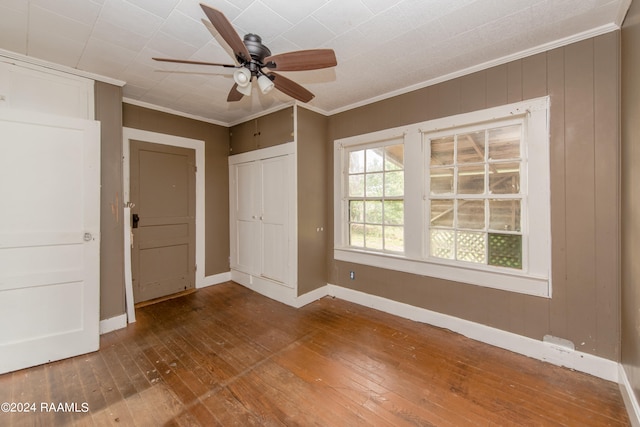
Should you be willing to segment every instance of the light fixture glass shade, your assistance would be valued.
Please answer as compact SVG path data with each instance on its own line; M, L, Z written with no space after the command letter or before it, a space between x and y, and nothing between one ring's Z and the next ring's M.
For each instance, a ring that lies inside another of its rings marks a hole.
M249 86L251 82L251 71L246 68L242 67L242 68L237 69L234 73L233 77L235 82L238 86L238 87L242 87L244 88Z
M264 75L260 75L258 78L258 82L260 89L261 90L263 94L265 94L272 90L274 86L274 84L268 77Z
M249 84L245 86L236 85L236 90L245 96L250 96L251 94L251 90L252 88L250 84Z

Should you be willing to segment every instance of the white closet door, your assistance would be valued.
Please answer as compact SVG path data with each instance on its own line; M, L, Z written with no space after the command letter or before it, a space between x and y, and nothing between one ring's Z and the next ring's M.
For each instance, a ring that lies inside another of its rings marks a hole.
M235 209L235 234L232 238L235 242L234 255L232 259L233 267L248 274L260 274L258 262L257 249L259 245L259 238L260 226L259 219L261 186L259 169L260 165L255 161L234 166L235 172L233 178L235 182L235 187L232 196L236 199L231 202Z
M289 169L288 156L281 156L261 161L262 171L262 210L260 215L262 228L261 240L261 272L264 277L284 283L288 283L289 251L289 235L288 231L289 193L291 175Z
M98 122L20 111L0 110L0 261L0 334L0 373L11 371L97 350L99 346L99 246L100 155Z

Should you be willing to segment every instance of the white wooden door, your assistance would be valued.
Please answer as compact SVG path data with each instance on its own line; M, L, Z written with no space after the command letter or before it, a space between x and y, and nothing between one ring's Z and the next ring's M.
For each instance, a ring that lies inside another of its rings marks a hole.
M243 272L256 275L260 273L260 268L258 262L257 250L259 246L259 238L260 226L259 221L261 188L260 173L260 162L249 162L235 165L233 169L232 183L233 187L232 198L232 207L235 207L234 217L235 225L235 235L230 237L235 240L233 244L234 251L232 258L233 267Z
M0 373L7 372L97 350L99 346L99 228L100 174L99 122L13 110L0 110L0 265Z
M274 280L285 283L287 282L288 267L290 262L288 223L290 177L288 169L288 160L290 156L279 156L261 161L261 206L260 217L262 230L261 235L261 248L260 255L262 276Z

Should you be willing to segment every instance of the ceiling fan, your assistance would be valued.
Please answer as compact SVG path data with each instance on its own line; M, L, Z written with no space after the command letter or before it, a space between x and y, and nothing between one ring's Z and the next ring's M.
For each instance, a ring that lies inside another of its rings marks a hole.
M296 99L306 103L313 98L314 94L295 82L274 71L299 71L312 70L332 67L337 65L336 55L332 49L316 49L295 51L281 54L272 55L270 50L263 44L261 37L255 34L246 34L242 40L223 13L216 9L201 3L200 5L210 21L202 20L214 37L220 36L230 49L230 53L236 64L225 64L197 61L163 58L152 58L157 61L191 64L218 66L236 69L234 73L234 84L227 98L228 102L239 101L244 96L251 96L251 81L255 78L262 93L266 94L274 88Z

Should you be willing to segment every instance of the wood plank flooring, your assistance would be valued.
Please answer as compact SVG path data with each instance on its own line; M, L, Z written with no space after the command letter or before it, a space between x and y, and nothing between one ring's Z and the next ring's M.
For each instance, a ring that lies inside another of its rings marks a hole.
M625 426L630 425L617 384L548 364L470 340L455 333L414 322L332 298L323 299L297 310L266 298L231 282L136 310L137 323L102 336L98 352L0 376L0 402L37 403L36 413L0 413L0 426L26 425L225 426L491 426L495 425L556 426ZM41 412L41 403L76 403L77 411Z

